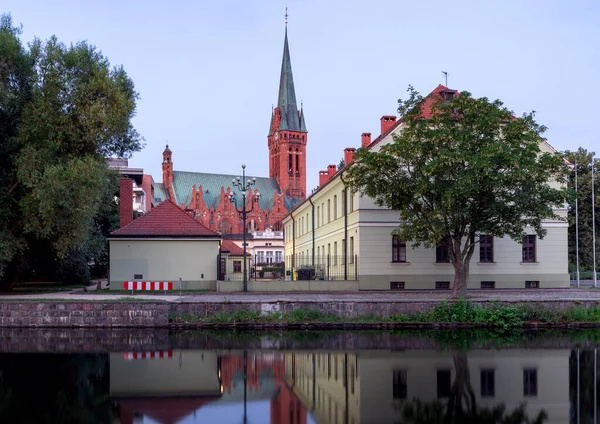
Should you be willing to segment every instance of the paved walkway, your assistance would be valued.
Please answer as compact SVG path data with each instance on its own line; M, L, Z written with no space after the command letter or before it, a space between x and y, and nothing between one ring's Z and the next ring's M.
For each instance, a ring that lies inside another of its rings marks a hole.
M219 293L211 292L199 294L185 293L181 298L177 292L168 295L160 294L136 294L124 293L112 294L108 291L102 294L86 292L80 289L69 292L23 295L1 295L0 299L18 300L52 299L59 300L84 300L91 301L132 299L174 302L250 302L254 303L282 301L293 302L317 302L338 301L369 302L386 301L409 302L440 301L451 296L449 291L424 291L372 292L292 292L278 293L274 292L264 293L253 292L249 293ZM468 298L476 300L527 301L575 301L594 300L600 302L600 289L584 288L580 289L572 288L570 289L509 290L474 290L468 292ZM91 285L88 290L93 290Z

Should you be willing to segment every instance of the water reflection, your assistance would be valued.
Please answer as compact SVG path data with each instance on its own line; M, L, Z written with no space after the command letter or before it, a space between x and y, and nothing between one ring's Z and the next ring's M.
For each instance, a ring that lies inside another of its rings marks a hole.
M0 422L81 423L266 423L289 424L384 423L427 424L431 423L534 424L598 424L597 354L595 350L539 349L437 350L433 349L329 351L325 350L280 350L226 349L208 350L169 349L159 351L100 354L0 354Z

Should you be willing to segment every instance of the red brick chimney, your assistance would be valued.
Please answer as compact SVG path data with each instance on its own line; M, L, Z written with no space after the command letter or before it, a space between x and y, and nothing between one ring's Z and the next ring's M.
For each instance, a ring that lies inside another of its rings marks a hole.
M328 166L328 170L327 168L328 176L328 180L336 173L337 169L336 165L331 164L329 165Z
M344 149L344 163L346 167L351 161L352 163L354 156L356 149L354 148L348 148Z
M328 172L326 171L319 171L319 186L323 186L328 180Z
M361 140L361 146L364 148L368 147L371 143L371 133L362 133Z
M120 178L120 194L119 198L120 212L120 228L124 227L133 221L133 180L128 178Z
M396 116L382 116L381 121L381 134L383 134L393 126L396 121Z

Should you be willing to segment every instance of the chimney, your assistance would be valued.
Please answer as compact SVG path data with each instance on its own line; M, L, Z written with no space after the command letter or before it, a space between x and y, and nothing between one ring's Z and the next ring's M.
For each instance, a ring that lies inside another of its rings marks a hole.
M319 171L319 186L321 186L325 184L328 180L328 172L326 171Z
M344 162L345 166L348 166L349 163L353 161L354 156L356 149L354 148L348 148L344 149Z
M336 173L337 169L336 165L329 164L327 169L328 175L328 180Z
M371 143L371 133L362 133L361 140L361 144L362 148L364 148L368 147Z
M119 198L120 212L120 228L124 227L133 221L133 180L128 178L120 178L120 194Z
M387 131L393 126L396 121L396 116L382 116L381 121L381 134L383 134Z

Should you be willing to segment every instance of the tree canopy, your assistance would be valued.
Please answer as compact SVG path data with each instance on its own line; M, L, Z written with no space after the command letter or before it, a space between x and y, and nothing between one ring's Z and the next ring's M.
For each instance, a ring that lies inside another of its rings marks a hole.
M105 158L111 156L127 157L141 149L143 140L131 124L138 97L132 81L122 67L112 67L106 57L94 47L84 42L66 46L53 37L45 41L35 39L26 49L20 39L20 27L14 27L10 15L2 15L0 22L0 288L12 286L23 272L32 271L33 264L40 261L40 254L55 269L74 261L87 263L90 257L102 256L106 244L98 243L97 234L107 235L108 228L101 223L115 220L101 215L115 210L105 205L114 195L117 186L115 176L106 166Z
M448 248L448 255L455 272L453 296L465 295L471 257L481 235L506 236L520 242L527 226L541 238L547 233L541 222L548 219L561 219L552 208L564 207L569 197L565 184L568 170L561 155L541 150L545 128L535 122L533 112L518 118L498 100L491 101L486 98L475 98L466 91L445 100L437 91L424 98L410 86L408 100L399 100L399 111L402 121L400 130L393 134L393 141L357 151L353 165L347 171L349 188L372 198L378 205L398 211L401 225L393 232L414 246L432 247L446 242Z

